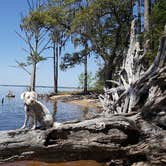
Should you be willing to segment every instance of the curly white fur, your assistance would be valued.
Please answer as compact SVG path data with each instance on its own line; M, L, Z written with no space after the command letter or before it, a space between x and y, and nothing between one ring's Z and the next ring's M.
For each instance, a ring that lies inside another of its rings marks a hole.
M53 126L53 119L52 115L46 107L46 106L41 103L41 102L37 100L37 93L33 91L26 91L21 94L21 98L24 102L25 104L24 108L25 112L25 118L23 126L21 127L22 129L26 127L29 121L30 127L32 129L36 129L38 123L40 124L42 128L49 128Z

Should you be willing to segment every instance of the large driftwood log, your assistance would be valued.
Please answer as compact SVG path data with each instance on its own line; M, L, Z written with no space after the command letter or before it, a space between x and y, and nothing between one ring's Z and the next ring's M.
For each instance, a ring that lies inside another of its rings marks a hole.
M49 130L20 130L4 132L0 132L0 159L2 162L5 161L24 159L34 159L48 161L60 161L71 160L88 159L92 159L101 161L108 160L111 158L116 158L117 155L121 155L121 157L124 157L124 151L121 145L127 146L130 142L130 137L138 134L138 130L136 126L134 121L120 116L116 117L108 118L98 118L77 123L70 123L64 124L57 128L58 129L53 128ZM132 143L137 142L137 140L132 140ZM134 138L138 140L138 137Z
M141 115L136 114L134 115L113 115L108 118L102 117L95 118L90 120L86 120L81 122L65 123L57 128L52 128L48 130L26 130L4 131L0 132L0 162L6 162L20 160L37 160L49 162L66 161L88 159L92 160L101 161L119 160L123 162L123 164L132 165L132 163L141 161L157 165L166 164L166 133L163 129L144 120L140 118Z

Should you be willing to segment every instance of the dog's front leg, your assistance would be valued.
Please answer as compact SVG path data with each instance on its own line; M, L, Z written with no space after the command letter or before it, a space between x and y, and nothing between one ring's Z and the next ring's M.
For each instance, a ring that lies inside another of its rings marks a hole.
M37 125L37 119L35 113L33 111L33 125L31 129L34 130L36 129Z
M22 125L21 129L25 129L27 125L28 119L29 121L29 116L27 111L27 107L25 106L24 110L25 108L25 118L23 126Z

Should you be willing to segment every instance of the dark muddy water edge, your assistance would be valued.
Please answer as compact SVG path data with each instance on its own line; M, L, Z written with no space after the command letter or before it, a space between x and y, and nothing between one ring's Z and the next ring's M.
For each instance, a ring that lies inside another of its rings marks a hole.
M9 163L5 164L1 164L1 166L103 166L106 164L96 162L96 161L89 160L85 161L87 160L81 160L79 161L66 162L58 163L47 163L35 161L24 161Z

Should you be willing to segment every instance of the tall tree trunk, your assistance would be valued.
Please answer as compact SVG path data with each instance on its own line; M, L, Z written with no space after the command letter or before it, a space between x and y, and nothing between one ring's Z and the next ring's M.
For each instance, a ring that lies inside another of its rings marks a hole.
M118 60L117 55L118 57L117 53L120 48L118 46L121 42L121 30L122 26L119 24L117 29L116 32L115 38L116 38L115 44L113 49L112 50L111 58L106 58L105 61L105 87L109 87L110 88L112 87L112 83L109 81L107 80L112 80L113 74L115 71L115 66L117 66L117 64L116 62L120 60ZM118 63L120 64L119 62Z
M38 56L39 58L38 52L39 40L38 36L39 34L38 30L35 35L35 51L32 52L32 66L31 81L31 85L30 89L31 91L35 91L36 81L36 66L38 62Z
M30 90L33 91L35 91L36 79L36 62L33 62L32 67L31 80Z
M141 2L142 1L138 0L138 34L142 33L141 32Z
M56 84L56 93L58 93L58 60L59 50L58 52L59 48L57 44L56 51L56 81L55 86Z
M87 94L88 90L88 77L87 79L88 75L88 73L87 69L88 71L87 66L87 56L85 56L84 63L84 93Z
M107 80L112 80L114 70L113 63L111 62L106 61L105 63L104 76L104 81L105 87L111 88L112 87L112 83Z
M150 48L150 44L148 35L150 30L150 23L149 19L150 11L150 4L149 0L144 0L144 53L146 54Z
M56 45L55 41L53 44L53 60L54 74L54 93L58 93L58 45Z

